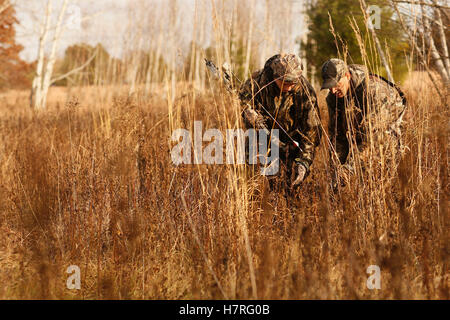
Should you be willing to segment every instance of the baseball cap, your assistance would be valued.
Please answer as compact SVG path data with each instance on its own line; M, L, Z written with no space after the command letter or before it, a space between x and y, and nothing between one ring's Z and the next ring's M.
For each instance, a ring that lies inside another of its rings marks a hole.
M336 86L338 82L341 78L346 73L347 69L346 63L342 60L333 58L325 62L322 67L322 74L323 82L321 90L325 89L329 89Z

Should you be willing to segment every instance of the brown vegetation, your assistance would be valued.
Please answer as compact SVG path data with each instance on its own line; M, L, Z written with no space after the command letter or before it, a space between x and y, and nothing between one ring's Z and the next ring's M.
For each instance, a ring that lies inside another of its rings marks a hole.
M248 298L271 299L401 298L448 299L448 107L438 101L429 86L420 91L415 88L425 77L419 73L404 87L411 102L405 128L406 152L391 183L385 185L373 175L355 177L335 195L331 194L327 145L323 140L311 174L295 199L286 199L282 193L269 194L265 177L251 175L247 167L227 165L173 166L170 157L170 135L174 128L192 128L194 119L203 121L204 128L238 128L237 105L223 92L194 93L190 87L179 85L180 98L172 104L156 95L149 99L125 98L119 94L101 105L93 99L61 101L59 107L50 101L49 110L35 112L28 110L26 100L17 99L13 106L4 101L0 111L0 268L0 298L127 299L244 299ZM382 290L368 290L366 268L373 264L381 266ZM66 289L67 267L74 264L81 268L82 290ZM324 96L320 95L320 103L325 119Z
M212 58L218 65L227 60L242 79L273 54L292 48L293 2L267 1L195 1L192 36L183 53L183 29L187 27L185 12L176 1L130 1L129 24L126 40L117 42L124 54L120 63L101 49L78 45L67 51L66 60L60 61L55 75L51 63L46 83L58 80L68 88L50 87L47 109L29 109L30 91L1 91L0 97L0 299L252 299L449 299L448 140L448 88L428 64L421 46L404 53L410 74L401 85L410 101L404 129L404 140L407 150L396 169L383 161L362 158L368 169L348 178L347 184L332 193L328 140L324 134L309 177L294 197L287 197L277 188L271 193L265 177L255 175L251 168L237 165L173 165L170 156L172 131L179 128L193 129L194 120L201 120L204 128L240 128L240 106L223 88L212 86L202 58ZM354 35L364 63L373 71L379 73L381 64L373 46L367 47L357 24L351 23L336 30L325 21L324 30L340 40L344 32L349 39ZM66 288L67 269L72 264L81 268L81 291ZM366 286L370 264L381 267L381 290L369 290ZM323 127L328 127L324 93L318 91ZM339 40L336 56L355 55L346 42ZM36 70L49 61L56 64L56 54L46 56L42 46ZM418 28L423 36L432 32L442 45L441 28ZM314 66L306 60L305 76L313 82ZM444 45L430 52L445 54ZM13 21L14 11L8 11L8 23ZM372 151L386 144L371 143ZM13 41L10 33L4 41L0 33L0 42ZM40 12L43 24L50 16ZM405 32L414 31L405 21ZM49 44L56 49L57 36ZM325 58L316 58L318 67ZM15 74L14 69L6 66L8 72Z
M15 10L13 6L11 6L7 0L0 0L0 90L2 90L13 88L19 88L23 89L29 87L31 83L30 79L31 69L30 65L21 60L19 54L23 47L16 43L16 35L15 24L18 22L15 17Z

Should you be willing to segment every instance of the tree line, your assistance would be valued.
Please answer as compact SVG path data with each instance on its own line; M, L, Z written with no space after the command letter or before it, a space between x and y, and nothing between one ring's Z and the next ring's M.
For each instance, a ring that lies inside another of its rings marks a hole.
M56 57L56 33L49 53L44 50L46 43L40 43L38 59L30 64L21 60L20 53L24 48L16 42L15 26L18 22L14 5L8 0L0 0L0 91L15 88L32 89L32 105L41 105L43 96L40 92L50 85L67 86L126 84L133 88L144 83L147 91L151 90L150 84L165 81L191 81L203 88L207 79L203 64L203 58L229 61L238 77L244 80L254 70L261 67L271 50L284 50L290 32L296 27L289 12L293 9L292 1L286 1L280 9L273 0L266 0L265 7L261 9L254 0L249 0L222 8L219 1L213 1L208 10L203 0L195 0L194 29L188 49L181 53L176 52L177 38L180 32L162 24L166 20L174 25L179 16L176 0L170 1L167 14L170 19L163 18L156 29L156 22L151 32L139 31L141 42L150 41L154 46L131 46L125 49L121 58L112 57L101 43L93 46L85 43L73 44L66 49L63 57ZM448 82L450 66L448 50L450 8L445 3L434 0L415 1L383 0L336 0L331 2L324 0L306 0L303 10L306 28L302 38L296 39L296 50L303 60L306 74L314 84L319 77L321 64L331 57L340 57L350 63L364 63L382 75L400 80L411 70L422 70L427 72L437 87L437 81ZM46 38L51 25L51 0L42 22L40 41ZM370 27L367 21L373 18L368 9L378 7L378 27ZM59 33L63 32L62 17L64 8L70 0L65 0L59 15L60 19L54 26ZM215 19L210 31L205 22L209 12ZM212 36L209 45L204 47L207 32ZM171 45L171 52L165 52L164 41ZM175 62L178 56L182 57L182 62ZM165 33L169 34L172 39L165 39Z

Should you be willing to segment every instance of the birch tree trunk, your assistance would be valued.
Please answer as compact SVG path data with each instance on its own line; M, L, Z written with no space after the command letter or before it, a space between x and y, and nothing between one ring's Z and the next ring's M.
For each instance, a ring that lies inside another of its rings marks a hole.
M40 34L38 48L38 56L36 70L36 74L33 80L32 87L30 95L30 106L36 109L41 102L42 88L42 84L44 61L45 57L44 53L45 45L50 27L52 10L52 4L50 0L47 3L45 20L42 24L40 30Z
M56 61L56 55L63 27L63 19L69 0L64 0L59 15L55 29L54 38L53 36L51 51L48 60L45 62L45 47L49 31L51 26L52 6L52 1L48 0L46 10L45 22L42 26L39 40L38 53L38 59L35 78L33 80L32 88L30 96L30 106L37 109L42 109L46 107L47 97L48 91L52 81L51 81L54 65Z
M443 60L447 73L448 78L450 78L450 60L448 48L442 18L440 8L435 8L435 12L437 16L439 32L440 40L442 46L443 52ZM436 0L433 0L433 3L437 6L438 4Z
M440 55L437 49L433 38L431 32L431 30L428 18L425 13L424 5L421 4L422 19L423 23L425 40L430 50L430 53L433 59L438 72L441 76L444 82L448 83L449 79L448 69L445 66L443 60Z
M39 107L44 109L46 106L48 91L51 84L51 78L53 73L54 65L56 61L56 55L61 35L63 19L69 0L64 0L58 19L52 44L51 52L47 63L42 88L42 97Z

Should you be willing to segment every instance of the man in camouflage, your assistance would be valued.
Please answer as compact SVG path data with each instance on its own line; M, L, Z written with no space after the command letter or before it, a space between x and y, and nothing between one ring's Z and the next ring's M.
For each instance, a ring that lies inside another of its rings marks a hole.
M239 97L244 107L242 114L245 123L248 128L254 127L258 129L279 129L280 158L285 163L287 170L287 176L291 178L291 188L299 186L309 173L311 165L314 159L315 149L319 144L321 136L320 118L316 95L314 90L307 80L302 76L302 65L300 59L295 54L278 54L268 59L262 70L254 72L251 77L240 87Z
M395 154L401 147L401 126L406 107L406 100L402 91L394 84L380 76L368 72L367 67L360 65L348 65L340 59L330 59L323 64L322 69L323 84L321 88L330 90L326 99L329 113L329 125L328 130L332 148L332 153L336 155L340 163L352 173L355 168L355 155L363 153L367 148L369 141L375 142L376 150L380 150L379 146L396 150L391 155Z

